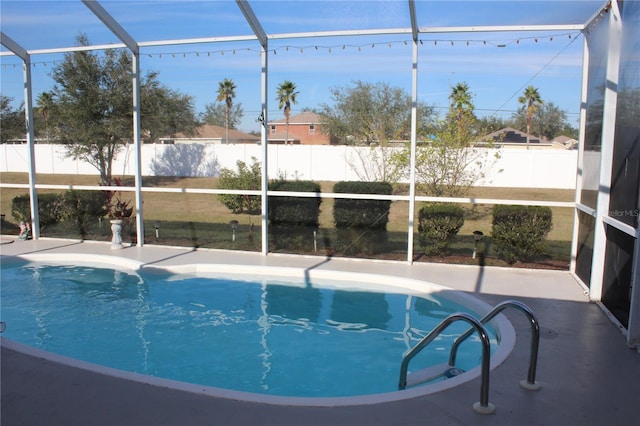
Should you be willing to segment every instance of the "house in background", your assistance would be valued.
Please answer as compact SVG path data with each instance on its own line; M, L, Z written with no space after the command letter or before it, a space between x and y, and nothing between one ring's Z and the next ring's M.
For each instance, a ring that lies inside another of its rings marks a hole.
M561 136L563 135L555 137L552 141L552 143L561 145L567 149L573 150L578 149L578 140L571 138L567 136Z
M288 144L303 145L330 145L330 136L320 131L320 115L310 112L304 112L290 117L288 132L285 118L269 122L267 127L269 144L285 144L285 139ZM166 136L159 138L159 143L164 144L226 144L226 129L221 126L206 124L196 128L194 134L177 133L173 136ZM229 144L261 144L260 136L249 134L233 129L229 129Z
M527 133L517 130L513 128L507 127L489 134L483 137L481 141L491 141L499 147L507 148L554 149L573 149L577 142L573 139L564 136L558 137L553 140L543 139L537 136L529 135L528 145L527 142Z
M166 136L158 139L161 144L227 144L226 133L226 129L220 126L205 124L195 129L194 135L187 135L183 133L178 133L174 136ZM260 137L246 133L233 129L229 129L229 135L228 144L256 144L260 143Z
M288 144L315 145L331 145L331 136L320 131L321 118L318 114L311 112L302 112L302 113L291 116L289 120L288 134L287 135L286 118L268 122L268 144L285 144L285 139Z

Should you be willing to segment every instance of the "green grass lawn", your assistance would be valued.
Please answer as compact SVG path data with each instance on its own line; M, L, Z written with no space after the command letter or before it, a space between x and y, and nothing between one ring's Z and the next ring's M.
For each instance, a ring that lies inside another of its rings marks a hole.
M259 251L261 242L261 220L259 215L233 214L213 194L197 194L144 192L145 244L154 244ZM463 205L465 212L465 223L450 248L448 255L443 257L423 257L418 242L416 225L414 241L414 260L456 263L478 263L480 258L486 265L503 265L491 248L492 205ZM370 236L365 234L354 237L354 241L340 241L333 224L332 210L333 199L323 199L319 219L320 225L315 234L313 229L303 232L297 240L296 246L285 249L271 246L270 251L282 251L299 253L340 256L357 250L357 244L364 244ZM553 207L553 228L547 238L547 252L533 263L519 266L568 268L573 227L573 209ZM408 201L394 201L391 206L385 243L373 249L361 249L367 252L348 256L406 260ZM557 201L571 201L575 198L572 190L503 188L479 188L472 188L467 196L479 198ZM142 185L146 187L202 188L217 188L218 178L145 177ZM3 188L0 197L0 211L6 215L2 227L2 234L18 234L17 223L10 213L13 197L27 193L24 189ZM98 176L74 175L41 175L36 176L39 184L97 185ZM42 228L42 236L55 237L81 238L76 229L67 222ZM107 241L111 238L108 222L91 224L86 238ZM28 183L27 173L0 173L0 183ZM479 256L472 260L474 241L472 232L477 230L486 235L478 246ZM124 233L125 243L135 240L135 225L131 223ZM232 220L239 221L235 241L232 241L232 232L230 224ZM321 182L322 192L332 192L334 182ZM122 192L123 199L133 200L133 193ZM124 178L124 185L133 185L133 178ZM422 204L416 203L416 216ZM154 224L159 226L157 239ZM56 192L50 189L41 192Z

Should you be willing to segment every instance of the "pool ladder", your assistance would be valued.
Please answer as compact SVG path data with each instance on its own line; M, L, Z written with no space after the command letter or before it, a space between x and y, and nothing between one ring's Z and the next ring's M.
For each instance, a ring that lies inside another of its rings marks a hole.
M404 355L401 366L399 382L399 389L403 390L408 386L413 386L442 376L451 377L464 372L455 368L457 352L459 345L477 330L480 337L482 348L481 379L480 401L473 404L474 410L481 414L491 414L495 412L495 406L489 402L490 346L488 334L484 325L508 307L512 307L522 312L530 322L531 328L531 339L530 358L527 379L520 382L521 387L528 390L539 390L541 385L535 381L539 341L539 323L530 308L521 302L514 300L508 300L498 304L488 313L479 320L468 313L454 313L446 318ZM453 342L448 363L438 365L421 370L414 373L408 374L408 366L410 361L436 338L451 324L457 321L463 321L468 323L472 326Z

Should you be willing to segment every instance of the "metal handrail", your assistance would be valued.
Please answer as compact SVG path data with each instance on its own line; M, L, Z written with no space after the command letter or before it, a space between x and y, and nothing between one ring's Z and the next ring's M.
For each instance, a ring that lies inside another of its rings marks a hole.
M531 324L531 345L529 366L526 384L521 382L522 386L529 389L535 390L539 389L539 385L536 384L535 379L536 373L539 342L539 324L534 314L528 306L516 300L507 300L496 305L490 312L479 320L484 325L505 309L509 307L515 308L524 313L527 317ZM453 366L455 364L457 352L459 345L473 333L474 328L471 328L458 337L454 342L450 353L449 364Z
M479 404L482 409L487 409L491 408L488 401L489 385L490 359L490 344L488 334L485 328L481 322L469 314L465 313L454 313L446 318L427 335L404 355L401 366L399 382L399 389L402 390L406 388L407 382L407 373L410 360L415 356L438 336L443 331L452 323L459 320L465 321L472 325L472 329L476 330L480 336L482 343L481 387Z

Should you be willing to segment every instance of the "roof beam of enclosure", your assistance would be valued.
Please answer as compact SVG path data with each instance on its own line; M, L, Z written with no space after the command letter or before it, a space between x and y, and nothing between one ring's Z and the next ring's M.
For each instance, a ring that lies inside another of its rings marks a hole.
M25 62L29 62L29 56L30 56L29 52L12 39L0 31L0 43L12 52L1 52L4 54L13 54L17 56Z
M40 233L37 192L35 187L36 183L35 145L35 139L33 115L33 100L31 74L31 61L29 53L20 45L0 31L0 43L16 54L23 62L24 95L27 144L28 144L29 178L30 211L33 239L39 239Z
M237 5L238 5L260 43L262 47L266 50L268 36L267 35L248 2L245 0L236 0Z
M585 29L589 27L600 19L602 19L611 8L612 7L611 2L610 0L604 3L601 9L596 12L586 21L585 26L584 24Z
M445 27L416 27L416 33L440 33L467 32L509 32L538 31L580 31L584 29L585 24L567 24L565 25L549 25L485 26ZM413 34L413 28L391 28L387 29L353 30L318 31L310 32L268 34L268 39L275 40L309 38L339 37L362 36L391 35Z
M412 32L411 28L393 28L391 29L357 30L347 30L327 31L309 32L289 33L271 34L267 37L272 40L294 39L305 38L339 37L350 36L387 35L410 34Z
M37 49L27 51L29 55L49 54L68 53L72 52L87 51L103 50L114 49L119 49L127 47L125 44L120 43L116 44L97 45L83 46L63 47L59 48ZM4 51L0 52L0 56L10 56L15 54L12 52Z
M414 42L417 42L418 38L418 32L419 34L418 28L415 9L415 4L414 0L409 0L409 6L410 18L412 34L412 38Z
M248 35L244 36L233 36L215 37L197 38L185 39L165 40L138 42L139 47L152 47L165 46L180 45L203 44L208 44L226 42L253 41L257 41L257 36L253 35Z
M583 31L593 19L597 18L603 11L599 11L585 24L557 25L513 26L481 26L459 27L429 27L417 28L417 33L431 34L438 33L469 32L498 32L547 31ZM355 30L312 32L286 33L265 35L264 37L273 40L312 38L390 35L414 34L413 28L401 28L366 30ZM250 41L258 40L262 43L258 35L246 35L242 36L230 36L164 40L146 41L137 42L138 47L151 47L180 45L205 44L227 42ZM77 51L85 51L115 49L129 47L123 43L111 44L85 46L75 46L45 49L34 49L27 52L31 55L65 53ZM10 56L17 53L5 51L0 52L0 56Z
M212 37L202 38L178 39L172 40L142 41L136 43L140 48L145 47L171 46L178 45L207 44L224 42L253 41L258 40L254 34L247 36ZM76 46L55 48L43 49L36 49L27 51L30 55L66 53L84 51L90 51L114 49L119 49L129 47L123 43L82 46ZM11 56L16 54L10 51L1 51L0 56Z
M582 31L586 25L582 24L565 24L563 25L525 25L489 26L474 26L452 27L423 27L419 29L419 33L457 33L480 32L525 32L548 31Z
M102 7L98 1L92 0L81 0L116 36L135 54L139 54L139 47L137 43L119 23Z

